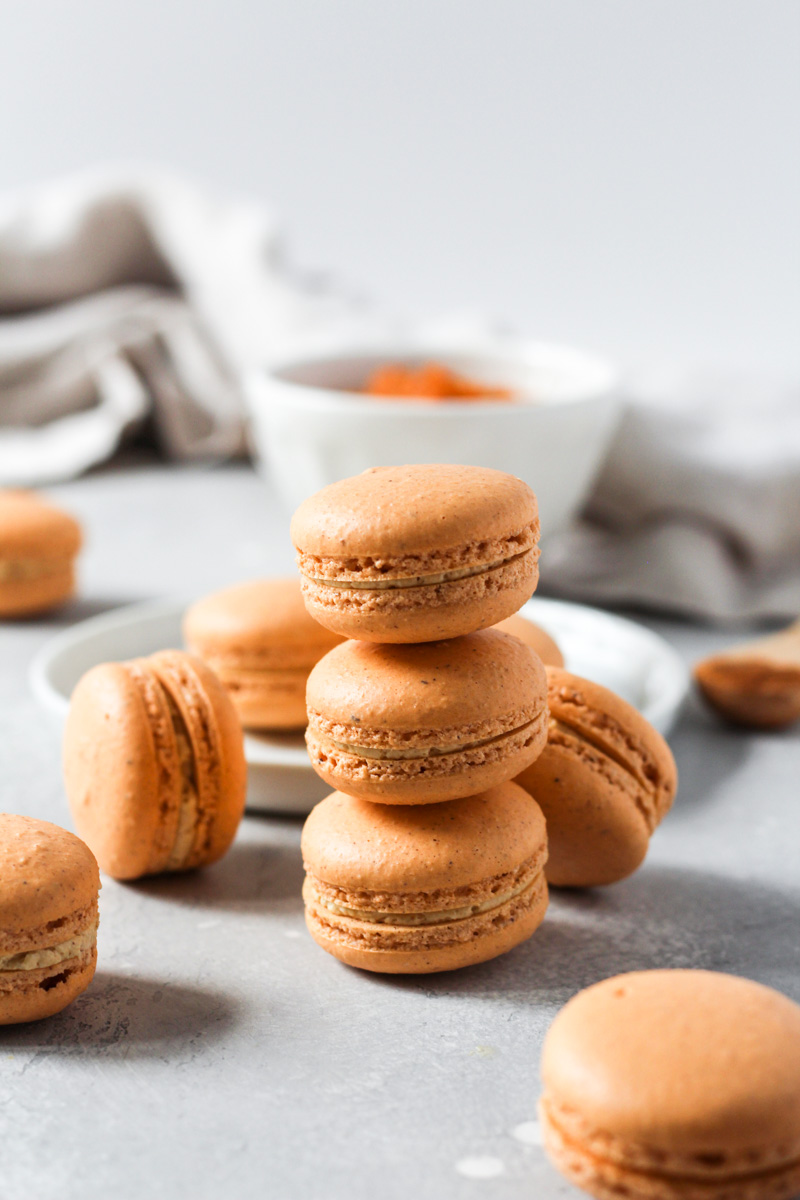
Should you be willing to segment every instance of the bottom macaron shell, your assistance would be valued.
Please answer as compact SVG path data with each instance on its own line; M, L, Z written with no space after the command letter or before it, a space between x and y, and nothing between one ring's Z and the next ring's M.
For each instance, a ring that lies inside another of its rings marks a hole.
M306 908L306 923L311 935L320 947L347 965L379 973L402 974L424 974L461 968L493 959L512 949L532 936L544 918L548 903L547 886L543 876L535 886L532 903L511 921L498 927L489 927L467 941L455 941L433 946L407 950L377 950L360 947L355 938L351 941L321 921L310 906Z
M8 1025L43 1019L56 1014L66 1007L89 986L95 974L97 955L96 946L79 959L58 964L58 969L48 968L36 971L7 973L6 980L0 973L0 1025Z
M669 1162L665 1161L651 1172L632 1168L592 1153L579 1142L567 1138L552 1119L545 1102L540 1102L539 1111L545 1149L555 1167L576 1186L600 1200L724 1200L790 1200L800 1194L800 1162L789 1163L761 1173L742 1174L732 1172L728 1178L718 1176L713 1179L669 1173Z
M595 771L571 750L551 742L529 770L515 778L538 802L547 820L549 855L546 872L550 885L566 887L590 887L608 885L628 877L642 864L649 846L650 833L645 819L630 792L625 775L615 764L608 764L609 778Z
M75 575L73 566L71 562L48 573L28 579L12 579L0 583L0 618L32 615L52 609L63 603L73 595L75 590Z

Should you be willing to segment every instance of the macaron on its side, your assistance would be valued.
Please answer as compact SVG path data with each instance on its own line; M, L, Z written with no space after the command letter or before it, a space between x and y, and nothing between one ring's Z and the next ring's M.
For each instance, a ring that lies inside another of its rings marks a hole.
M467 796L511 779L540 754L547 738L546 676L538 656L516 639L495 630L484 630L452 640L412 645L347 642L327 654L309 675L307 702L309 722L306 739L313 768L328 784L348 794L387 804L430 804Z
M308 929L321 948L349 965L383 973L426 973L469 965L491 959L527 939L541 923L547 906L547 886L543 871L547 854L546 829L540 809L522 789L507 783L459 802L408 808L380 807L337 792L315 807L304 826L302 846L306 877L303 891Z
M518 478L485 468L448 465L380 467L327 487L304 502L292 519L292 538L296 548L306 607L316 620L342 636L371 641L405 643L446 639L492 625L515 612L532 595L538 580L538 511L534 492Z
M667 743L637 710L607 689L559 668L547 667L550 720L547 745L540 756L516 778L538 801L547 818L550 853L547 874L551 885L583 887L610 884L630 875L644 860L652 833L671 807L677 788L677 770Z
M0 1026L44 1018L62 1010L89 985L96 970L99 878L97 862L86 845L69 832L47 822L9 814L0 815Z
M102 869L117 879L132 879L165 871L186 870L213 862L225 852L234 836L244 808L246 775L241 728L231 702L218 680L204 663L173 650L128 663L102 664L84 675L73 695L64 736L64 773L66 790L76 826L96 855Z
M517 613L493 626L501 631L516 637L536 653L545 666L564 667L563 655L555 640L540 626Z
M245 728L282 730L301 729L306 725L305 689L309 671L321 657L342 640L310 617L304 604L299 578L258 580L231 587L203 598L188 609L183 622L184 637L189 651L207 663L228 692Z
M0 489L0 618L31 615L54 608L71 597L75 589L74 563L83 541L79 523L68 514L44 501L33 492Z
M540 1105L546 1150L556 1166L573 1182L601 1200L624 1195L634 1200L791 1200L800 1186L800 1007L773 990L744 979L712 972L666 970L633 973L605 980L576 995L558 1015L545 1040L542 1062L544 1090Z

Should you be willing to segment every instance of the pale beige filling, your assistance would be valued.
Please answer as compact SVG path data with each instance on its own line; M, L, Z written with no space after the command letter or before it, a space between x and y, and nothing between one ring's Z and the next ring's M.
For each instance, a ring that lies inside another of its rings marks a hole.
M420 748L413 747L403 749L388 747L363 746L339 741L319 735L321 740L344 752L359 757L387 760L408 760L439 756L481 748L505 738L510 738L535 724L533 720L520 726L493 736L475 741Z
M534 886L538 879L538 875L532 880L525 880L510 891L482 902L459 908L419 913L386 913L352 908L331 900L323 900L314 889L314 896L319 906L337 915L352 918L363 922L408 927L445 923L465 919L491 911L504 905Z
M194 754L181 716L170 699L170 710L174 727L182 775L182 792L176 834L166 867L167 870L177 870L182 868L191 853L199 817L199 808L198 795L194 777Z
M359 580L339 580L309 576L305 576L313 583L322 586L346 589L371 590L387 590L434 585L483 574L509 564L531 553L529 549L511 557L494 562L449 570L433 574L402 578Z
M67 560L55 559L38 559L22 560L0 559L0 581L27 580L43 577L56 573L65 566Z
M51 947L8 955L0 956L0 972L34 970L52 966L80 955L93 947L96 941L97 925L95 924L81 933L66 941Z

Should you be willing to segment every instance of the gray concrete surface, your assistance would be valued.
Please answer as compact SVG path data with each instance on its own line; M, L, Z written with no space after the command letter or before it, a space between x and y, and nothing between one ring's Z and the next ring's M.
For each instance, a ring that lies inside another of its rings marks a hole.
M770 983L800 1001L800 893L797 860L800 802L799 734L748 736L724 729L692 702L672 738L682 777L678 804L654 839L647 865L631 880L605 891L554 895L547 922L529 943L495 962L442 977L383 979L348 969L323 954L306 935L301 914L300 821L249 816L229 857L205 873L128 885L103 881L98 975L90 990L65 1013L39 1025L0 1029L0 1198L108 1200L354 1200L401 1197L417 1200L548 1200L579 1195L548 1166L539 1148L535 1112L541 1038L560 1005L578 988L618 971L666 965L716 968ZM205 590L245 577L293 568L286 521L262 484L245 467L210 471L133 467L53 489L86 523L89 541L82 568L82 598L55 618L0 626L0 807L70 824L60 780L58 735L28 692L26 673L31 654L58 628L95 612L140 598ZM651 620L689 660L723 642L724 633Z

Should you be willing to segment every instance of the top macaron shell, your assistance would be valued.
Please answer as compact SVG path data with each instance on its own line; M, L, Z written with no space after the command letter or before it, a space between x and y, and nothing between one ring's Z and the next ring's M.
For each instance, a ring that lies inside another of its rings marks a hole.
M310 668L341 640L309 616L303 601L299 579L294 577L258 580L236 585L203 598L191 606L184 619L184 636L194 651L209 663L229 661L254 668L273 669Z
M361 475L335 483L306 500L295 513L291 527L307 607L314 618L341 636L384 642L419 642L450 638L494 624L516 612L534 591L538 577L538 511L534 492L518 478L492 469L454 465L420 465L372 468Z
M37 939L44 945L52 943L55 927L69 914L83 910L96 904L100 881L97 862L87 845L72 833L52 823L14 814L1 813L0 821L0 953L36 947Z
M82 543L82 532L79 524L71 515L44 501L37 493L21 490L0 490L0 616L20 616L45 610L68 599L74 591L74 562Z
M310 673L307 692L309 723L306 738L313 767L331 786L352 795L389 804L428 804L463 797L510 779L541 752L547 736L546 675L540 659L517 639L492 628L446 641L411 646L348 641L327 654Z
M311 618L304 604L298 577L285 579L265 579L240 584L202 598L189 608L183 622L184 639L190 651L204 660L214 670L229 693L246 728L269 729L301 729L306 725L305 688L309 671L321 657L342 640Z
M605 980L576 995L557 1016L545 1039L542 1064L545 1111L567 1139L581 1126L580 1142L596 1131L598 1155L656 1171L684 1172L694 1178L735 1177L750 1171L769 1170L800 1159L800 1007L783 995L752 981L709 971L659 970L633 973ZM668 1156L659 1163L652 1157L657 1151ZM759 1195L773 1195L766 1187Z

